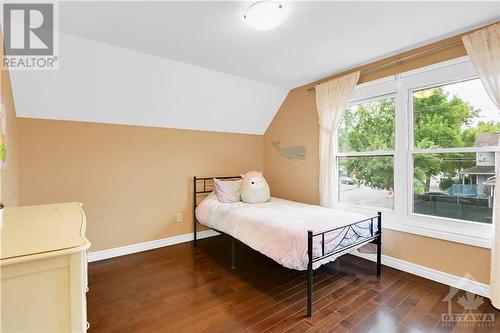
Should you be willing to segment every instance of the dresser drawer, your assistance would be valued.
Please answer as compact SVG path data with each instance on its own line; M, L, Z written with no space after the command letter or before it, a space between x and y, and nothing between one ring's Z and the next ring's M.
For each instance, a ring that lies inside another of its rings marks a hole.
M4 228L0 231L1 245L0 258L0 276L2 288L1 297L1 313L0 332L76 332L87 332L86 293L88 289L86 251L91 244L85 237L85 216L79 203L65 203L61 204L18 207L10 207L4 211Z

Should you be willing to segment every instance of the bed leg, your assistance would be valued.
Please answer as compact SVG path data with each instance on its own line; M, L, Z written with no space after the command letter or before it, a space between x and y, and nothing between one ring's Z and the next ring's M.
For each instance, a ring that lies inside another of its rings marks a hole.
M236 269L236 241L233 237L232 240L232 245L231 243L232 250L231 267L232 269Z
M377 276L381 276L381 254L382 240L381 242L382 234L382 219L381 212L377 212L377 227L378 231L377 244Z
M195 211L196 209L197 191L196 186L197 180L197 176L193 177L193 209L192 207L193 213L193 245L195 249L197 246L197 223Z
M194 218L193 227L193 245L195 249L197 246L197 227L196 218Z
M196 249L197 245L197 230L196 221L194 221L194 227L193 225L194 229L193 234L194 238L193 241L193 245Z
M312 251L313 235L312 231L308 231L308 257L307 280L307 317L312 317L313 307L312 301L313 295L313 258Z

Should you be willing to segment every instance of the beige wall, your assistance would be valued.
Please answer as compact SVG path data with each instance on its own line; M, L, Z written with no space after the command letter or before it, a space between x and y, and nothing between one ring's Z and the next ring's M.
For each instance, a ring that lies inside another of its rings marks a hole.
M274 196L318 205L319 199L318 173L319 169L318 161L319 129L314 93L307 92L306 87L300 87L290 91L288 95L266 132L264 138L264 173ZM489 283L490 250L486 249L384 229L383 254L452 274L462 276L469 272L480 282ZM290 160L278 154L272 145L270 141L281 141L284 146L304 145L307 150L307 156L305 160Z
M8 70L0 70L1 75L0 82L0 89L2 98L6 106L7 110L7 162L4 169L0 170L0 201L4 202L7 206L16 206L18 203L17 195L18 189L18 178L17 155L17 146L18 140L17 121L13 96L9 74ZM0 63L3 63L3 43L1 31L0 32Z
M315 102L315 95L303 89L295 89L290 91L266 132L264 138L264 171L273 196L280 197L316 205L319 201L319 179L318 152L319 128ZM293 146L306 146L306 160L290 160L279 154L271 143L273 141L282 141L280 145L284 147Z
M28 119L18 120L19 132L19 199L21 205L75 201L81 201L87 217L87 236L92 243L91 251L105 249L192 232L191 196L193 176L237 175L252 169L261 170L263 166L262 136L145 127ZM183 212L184 222L176 223L176 212Z

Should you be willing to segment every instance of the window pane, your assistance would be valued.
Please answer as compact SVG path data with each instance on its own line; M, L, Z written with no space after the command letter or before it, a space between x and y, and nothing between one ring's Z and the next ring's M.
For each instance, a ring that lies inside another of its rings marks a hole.
M394 209L394 203L393 180L394 171L393 156L377 156L375 157L345 157L339 158L339 202L369 207L384 208Z
M394 131L395 107L395 97L391 97L349 106L345 111L339 129L338 137L339 143L339 152L361 152L381 150L387 150L389 151L394 149L395 136Z
M453 153L431 154L414 154L414 201L413 205L414 213L487 223L492 223L493 188L495 177L494 152L481 152L477 153Z
M415 148L421 149L430 148L444 148L490 146L498 145L498 138L488 133L500 132L500 115L499 111L487 95L479 79L465 81L414 91L413 96L413 103Z

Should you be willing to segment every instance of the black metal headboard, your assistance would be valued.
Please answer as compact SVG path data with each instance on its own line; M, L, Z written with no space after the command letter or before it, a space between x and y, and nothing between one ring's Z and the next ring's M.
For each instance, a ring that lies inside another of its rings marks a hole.
M196 215L195 211L198 204L197 199L198 195L211 193L215 188L213 180L215 178L224 180L228 180L235 179L233 180L241 179L241 176L233 176L211 177L201 177L193 176L193 205L192 209L193 217L193 233L194 243L196 247L197 233L197 222Z
M196 199L197 194L204 194L212 192L214 188L213 178L224 180L237 179L241 179L241 176L234 176L212 177L198 177L194 176L193 179L193 198ZM202 183L202 185L198 186L198 183Z
M198 200L197 199L198 195L211 193L214 189L214 184L213 179L215 178L224 180L237 179L241 179L241 176L232 176L210 177L200 177L194 176L193 179L193 207L192 205L194 236L196 240L196 223L197 223L195 211L198 204Z

